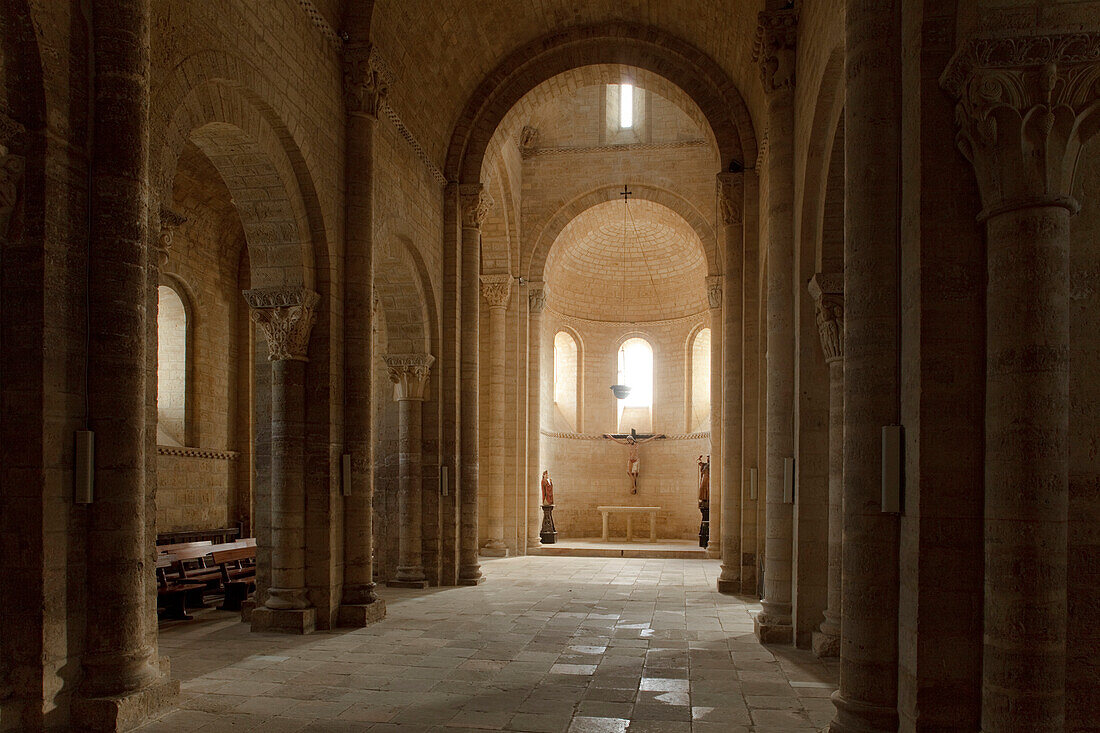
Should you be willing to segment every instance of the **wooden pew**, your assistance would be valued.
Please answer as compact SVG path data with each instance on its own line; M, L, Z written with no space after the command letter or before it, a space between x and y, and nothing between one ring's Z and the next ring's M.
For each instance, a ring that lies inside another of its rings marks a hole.
M247 599L249 591L255 587L255 568L256 546L243 545L227 549L211 552L212 564L219 568L224 595L223 604L219 608L223 610L239 611L243 601Z
M204 583L192 583L174 579L169 577L169 570L173 567L174 559L172 555L164 554L157 557L156 567L158 586L158 610L162 604L164 609L158 616L164 620L192 620L191 616L186 613L188 595L203 588Z
M170 553L175 553L181 550L189 550L198 547L210 547L213 543L209 540L178 543L175 544L159 545L156 548L158 552L163 554Z

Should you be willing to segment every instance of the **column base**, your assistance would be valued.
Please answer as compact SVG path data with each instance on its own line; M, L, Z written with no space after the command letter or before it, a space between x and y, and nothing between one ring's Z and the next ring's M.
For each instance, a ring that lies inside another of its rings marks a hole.
M720 577L717 581L717 589L719 593L731 595L740 595L742 592L742 581L740 578L724 579Z
M427 580L408 580L394 579L385 582L387 587L403 588L422 589L429 587L429 584Z
M769 618L762 613L754 615L754 632L761 644L784 644L788 645L793 643L793 626L789 621L785 623L777 620Z
M386 615L386 605L384 600L380 599L368 604L340 605L337 612L337 625L342 628L362 628L382 620Z
M539 548L541 541L541 537L537 534L534 538L527 538L526 545L528 552L533 548Z
M896 708L882 707L846 700L838 690L830 695L837 712L827 729L831 733L895 733L898 728L898 716Z
M456 585L463 586L476 586L484 583L486 580L484 576L479 576L475 578L459 578Z
M254 599L248 599L241 603L240 613L242 622L250 623L253 610L258 606Z
M814 654L819 658L838 657L840 649L840 637L819 631L814 631L812 635L812 640L811 647Z
M715 541L711 541L707 548L707 553L706 555L707 559L716 559L721 560L721 554L720 549Z
M265 606L255 607L251 614L251 632L271 632L301 634L310 634L316 629L316 609L311 607L302 609L272 609Z
M502 543L498 545L493 543L484 545L479 551L479 555L487 557L507 557L509 553L507 546Z
M99 697L84 697L76 696L72 699L70 712L71 720L78 723L75 729L93 731L117 731L130 730L142 724L164 709L174 706L180 691L180 681L168 678L166 665L162 665L165 670L164 678L144 688L120 695Z

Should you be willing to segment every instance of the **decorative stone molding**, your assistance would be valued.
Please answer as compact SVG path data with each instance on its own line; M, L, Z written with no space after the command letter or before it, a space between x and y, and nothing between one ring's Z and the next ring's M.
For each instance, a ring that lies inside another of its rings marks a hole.
M769 147L768 133L766 128L761 134L758 146L757 157L754 164L754 170L759 172L763 170L766 164Z
M373 45L367 44L347 45L344 50L343 67L345 104L348 114L366 116L373 120L377 119L393 76Z
M539 138L539 133L538 129L532 126L524 125L520 133L519 140L519 146L522 157L528 157L534 153L538 146Z
M972 39L961 46L940 78L941 86L958 100L956 112L958 147L975 168L984 208L979 220L1007 211L1036 206L1062 206L1075 213L1079 206L1072 196L1073 178L1082 147L1100 128L1100 33L1072 33L1064 34Z
M235 451L221 451L202 449L193 447L179 446L173 446L157 445L157 454L161 455L193 458L223 460L231 461L235 460L239 457L239 453Z
M744 190L743 173L722 172L716 175L717 187L717 198L722 222L726 225L740 224L743 220Z
M766 93L771 94L778 91L793 91L795 81L797 26L798 16L795 10L776 10L774 11L761 11L758 15L758 25L753 54L753 62L759 64L761 81Z
M425 166L433 178L441 185L447 185L447 179L439 167L431 158L401 119L397 112L384 99L381 105L382 111L394 126L398 132Z
M817 273L811 279L807 288L816 305L816 319L826 362L829 363L843 358L843 275L839 273Z
M637 143L615 144L592 146L568 146L524 148L520 149L521 155L524 159L549 155L602 153L611 152L620 153L705 147L710 145L705 139L695 139L691 140L674 141L659 143Z
M313 24L327 41L337 48L341 47L343 41L330 25L323 15L310 0L298 0L298 5L302 9Z
M390 379L394 386L394 400L424 400L426 388L431 367L434 363L435 357L428 354L391 354L382 357L387 367Z
M158 265L163 268L168 262L175 232L181 225L187 221L186 217L166 207L160 207L160 231L154 249L157 253Z
M528 282L528 297L529 311L532 313L540 313L544 310L546 302L546 294L543 282Z
M493 199L480 182L472 184L459 184L459 190L462 224L464 228L480 229L494 203Z
M641 328L679 324L687 324L690 329L695 324L707 324L710 316L709 308L687 315L674 318L639 321L617 321L583 318L559 311L547 305L546 311L552 314L564 324L580 326L587 326L596 325L622 328L635 331Z
M722 304L722 275L712 275L706 277L707 295L710 308L715 309L720 308Z
M310 331L314 323L319 296L316 292L302 288L249 289L243 293L252 312L252 320L262 328L267 339L270 361L291 360L306 361Z
M481 276L481 293L491 308L506 308L510 299L512 279L510 274L489 274Z
M540 434L547 437L580 440L588 440L592 441L605 440L601 434L558 432L539 430ZM661 440L672 440L676 441L709 439L712 434L708 431L701 432L670 435L666 435Z

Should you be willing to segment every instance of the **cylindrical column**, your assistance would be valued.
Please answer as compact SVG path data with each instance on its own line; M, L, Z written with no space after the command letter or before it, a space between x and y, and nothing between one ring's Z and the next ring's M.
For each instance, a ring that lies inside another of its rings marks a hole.
M511 291L511 275L505 274L481 275L481 292L489 307L489 401L488 444L490 453L487 463L488 536L480 551L482 555L498 557L508 556L508 548L504 541L504 519L505 385L506 314Z
M765 580L762 610L755 620L756 635L763 643L789 643L793 641L792 600L793 504L784 500L784 471L786 459L793 457L794 370L794 248L793 215L794 206L793 113L794 57L797 16L793 11L764 11L759 16L757 55L767 96L768 125L767 268L766 290L767 330L765 485Z
M344 499L344 581L341 600L341 625L359 625L363 616L352 608L377 602L373 574L373 337L373 144L377 115L387 89L375 51L368 43L348 44L344 52L346 124L345 181L345 284L344 288L345 450L351 456L350 488Z
M430 368L435 358L425 354L402 354L383 356L389 370L389 376L394 385L394 400L398 403L399 417L398 438L399 468L399 555L395 578L386 584L399 587L427 587L423 566L421 538L422 474L422 454L421 409Z
M87 569L86 620L83 636L81 696L86 697L125 695L152 684L160 674L154 665L155 650L149 643L146 583L154 570L150 567L152 539L146 536L145 488L147 243L148 211L149 2L120 3L97 0L93 4L95 51L94 55L95 135L92 143L90 200L92 215L89 247L88 298L90 337L88 341L88 428L95 433L95 498L87 508L87 538L83 560Z
M460 456L459 515L459 561L458 584L475 585L483 581L478 554L479 510L479 322L481 226L492 205L492 199L480 183L459 185L462 254L461 261L460 294L461 310L460 360L461 366Z
M847 40L845 122L845 152L844 343L844 401L842 597L841 604L842 626L840 688L833 698L837 711L830 730L843 733L897 730L899 569L899 517L882 512L882 428L900 422L899 198L900 173L900 3L896 0L848 0L846 15Z
M844 407L843 328L843 273L818 273L811 281L808 289L816 304L816 318L829 375L829 415L828 460L829 464L828 517L828 554L827 607L823 614L825 619L813 636L812 648L819 657L838 656L841 631L841 596L843 523L843 463Z
M271 522L270 585L263 608L253 610L253 630L312 631L314 621L312 608L306 593L305 570L305 367L309 338L319 297L315 292L299 288L250 290L244 294L252 310L252 318L265 333L272 370L271 401Z
M541 406L542 314L545 304L545 295L542 282L529 282L528 287L529 322L528 327L528 384L527 487L527 543L528 549L540 546L541 506Z
M722 461L723 409L722 394L723 363L722 278L718 276L707 276L707 290L709 307L710 352L709 356L710 424L710 462L709 539L706 556L711 559L720 559L722 554L722 504L724 471ZM689 425L685 428L690 432L693 426Z
M722 570L716 586L721 593L738 593L742 592L742 534L741 530L743 454L741 418L742 414L743 284L743 243L744 173L720 173L717 179L718 201L723 233L725 271L723 281L722 314L722 358L720 368L722 379L722 489L720 509L724 531L721 537Z

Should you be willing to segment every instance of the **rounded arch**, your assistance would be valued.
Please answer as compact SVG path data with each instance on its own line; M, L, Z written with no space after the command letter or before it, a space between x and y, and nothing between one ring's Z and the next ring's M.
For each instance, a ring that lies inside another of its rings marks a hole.
M815 271L822 271L826 261L838 262L842 270L843 252L826 252L824 235L826 200L833 192L829 191L830 172L835 172L834 165L843 162L843 147L837 150L835 142L842 139L842 119L844 99L843 80L844 56L842 48L835 48L830 54L821 77L807 149L806 161L820 161L820 164L806 166L801 221L801 241L802 257L814 262ZM834 158L838 152L842 155L839 161Z
M714 336L707 321L701 321L690 327L683 345L683 363L685 367L685 426L688 433L709 429L712 402L710 374L713 366L710 362L711 352L711 340Z
M626 65L663 76L685 92L703 112L715 141L723 169L732 161L755 161L757 147L752 122L743 99L733 83L714 61L695 47L656 28L629 23L613 22L573 28L537 39L510 54L478 86L456 124L444 165L447 180L474 183L480 181L483 161L489 149L491 139L507 113L530 91L545 81L577 67L607 64Z
M527 279L545 281L547 259L551 249L561 233L569 223L589 209L605 202L620 200L621 181L616 184L610 182L581 195L563 204L538 231L527 268ZM647 182L633 183L629 185L634 199L647 201L662 205L679 215L695 232L702 243L707 264L708 275L720 272L714 227L688 200L676 193Z
M198 146L210 160L229 189L240 214L250 255L253 287L299 286L319 290L318 274L329 270L328 235L321 204L307 158L311 154L307 141L300 141L292 135L285 119L264 100L278 97L275 87L254 67L233 55L205 51L182 60L153 95L151 107L151 174L154 202L169 202L177 163L188 140Z
M376 244L374 290L383 315L388 349L394 353L418 353L431 354L436 343L434 295L424 262L412 241L403 235L389 234L379 238Z

